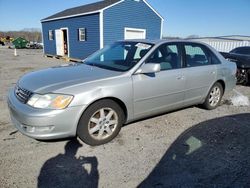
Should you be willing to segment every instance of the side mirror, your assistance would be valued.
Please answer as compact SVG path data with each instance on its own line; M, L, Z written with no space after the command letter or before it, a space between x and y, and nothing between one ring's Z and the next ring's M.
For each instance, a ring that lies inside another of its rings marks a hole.
M160 72L161 68L160 64L156 63L147 63L143 65L136 71L136 74L145 74Z

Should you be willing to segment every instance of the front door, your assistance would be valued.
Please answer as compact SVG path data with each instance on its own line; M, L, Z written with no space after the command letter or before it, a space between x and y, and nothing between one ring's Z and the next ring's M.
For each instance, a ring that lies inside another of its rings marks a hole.
M145 63L159 63L161 66L161 71L157 73L151 74L141 74L133 75L134 99L134 112L135 118L139 118L147 115L151 115L180 107L183 103L185 92L185 77L181 68L181 60L178 46L174 44L164 44L159 47Z

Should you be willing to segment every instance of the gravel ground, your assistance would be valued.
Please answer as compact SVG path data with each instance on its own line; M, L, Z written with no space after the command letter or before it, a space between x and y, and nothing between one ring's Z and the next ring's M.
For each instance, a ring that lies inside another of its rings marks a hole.
M15 58L13 50L0 47L0 157L0 187L90 187L112 187L116 188L145 187L249 187L250 183L250 107L237 107L230 104L230 98L234 93L225 96L221 106L211 112L197 107L191 107L140 121L124 126L116 139L104 146L92 147L80 142L76 139L72 139L54 142L40 142L22 135L15 129L10 121L6 101L6 94L8 90L17 80L24 73L65 63L61 60L43 57L41 50L18 50ZM237 90L250 98L250 87L237 86Z

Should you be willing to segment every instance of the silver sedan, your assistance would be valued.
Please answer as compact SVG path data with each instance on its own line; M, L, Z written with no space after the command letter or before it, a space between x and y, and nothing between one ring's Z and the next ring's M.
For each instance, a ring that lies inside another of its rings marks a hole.
M55 139L76 136L89 145L100 145L108 142L117 136L123 124L147 117L187 106L201 104L207 109L213 109L218 106L223 95L235 87L236 64L227 61L214 49L204 44L190 41L165 41L134 40L130 41L119 41L100 50L95 53L81 63L70 64L38 71L24 75L17 83L15 87L8 92L8 104L12 121L16 128L26 136L41 140Z

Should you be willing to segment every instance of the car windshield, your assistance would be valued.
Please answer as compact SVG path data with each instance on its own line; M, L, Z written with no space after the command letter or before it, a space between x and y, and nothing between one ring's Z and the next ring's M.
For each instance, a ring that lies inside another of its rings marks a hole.
M109 45L98 51L92 55L88 58L84 60L84 63L88 65L95 66L105 69L122 72L128 71L129 70L141 60L148 52L153 46L153 44L146 43L140 42L132 42L125 41L121 42L117 42L111 45Z

